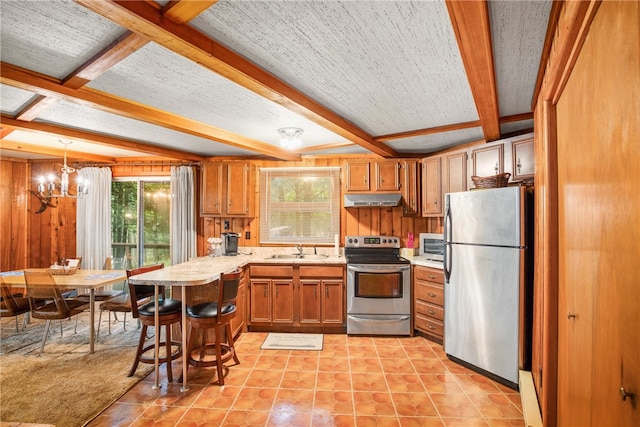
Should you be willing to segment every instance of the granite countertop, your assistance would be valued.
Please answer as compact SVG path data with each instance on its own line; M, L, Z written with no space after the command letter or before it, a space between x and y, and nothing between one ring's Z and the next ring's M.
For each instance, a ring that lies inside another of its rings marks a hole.
M240 247L238 256L202 257L194 258L187 262L131 277L131 282L137 284L151 284L158 283L177 286L195 286L205 284L219 279L221 273L229 273L250 264L281 264L285 265L314 264L329 264L346 265L346 260L340 247L340 256L335 256L334 248L317 248L317 257L311 248L305 247L303 252L309 258L272 258L273 255L282 255L297 254L297 249L293 247ZM443 264L421 257L408 258L412 265L417 265L443 269Z

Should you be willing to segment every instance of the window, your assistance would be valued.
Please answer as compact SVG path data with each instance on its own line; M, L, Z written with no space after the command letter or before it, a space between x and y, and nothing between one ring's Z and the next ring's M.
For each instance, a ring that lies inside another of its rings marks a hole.
M334 235L340 233L340 168L336 167L319 168L260 168L260 244L302 244L334 244Z
M158 263L170 264L170 181L146 179L114 180L112 184L112 252L114 268L135 268L140 266Z

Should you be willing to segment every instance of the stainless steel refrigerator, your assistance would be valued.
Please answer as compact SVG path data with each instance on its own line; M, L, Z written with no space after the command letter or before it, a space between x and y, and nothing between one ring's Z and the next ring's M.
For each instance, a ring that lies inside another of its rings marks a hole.
M526 193L524 187L513 187L482 189L457 193L450 193L445 196L445 258L445 295L444 299L445 317L444 349L449 358L487 375L507 385L517 389L519 369L524 368L527 351L527 298L530 276L527 266L526 235Z

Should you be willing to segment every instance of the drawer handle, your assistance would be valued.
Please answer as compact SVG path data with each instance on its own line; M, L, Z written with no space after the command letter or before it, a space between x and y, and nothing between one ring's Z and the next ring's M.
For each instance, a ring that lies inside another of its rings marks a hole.
M428 313L432 315L435 315L436 314L435 311L431 310L428 310Z
M431 279L435 279L437 277L433 275L429 275L427 276Z
M433 327L435 326L430 325L428 325L428 328L432 330L436 329Z
M428 293L428 296L432 298L435 298L437 295L433 293Z

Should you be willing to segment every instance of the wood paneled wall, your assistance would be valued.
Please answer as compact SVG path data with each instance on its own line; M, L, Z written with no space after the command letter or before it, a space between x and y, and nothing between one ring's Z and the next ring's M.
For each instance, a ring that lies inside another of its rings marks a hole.
M29 190L37 191L37 176L59 171L59 161L29 162L14 160L2 160L0 198L3 227L0 236L1 271L31 267L47 267L60 258L76 256L76 201L72 199L55 200L56 208L49 207L44 212L37 214L41 202ZM309 157L297 162L254 160L255 170L254 188L255 218L224 218L198 217L198 255L206 255L206 238L219 236L224 231L240 233L240 246L258 246L259 226L259 167L301 167L340 166L344 174L347 158L327 157ZM341 243L346 235L382 234L400 236L404 247L409 231L416 235L422 232L442 232L442 223L441 219L425 218L419 216L403 217L401 207L393 208L369 208L343 209L341 213ZM112 166L113 178L133 176L169 176L170 164L141 165L137 163ZM197 199L199 204L199 170L196 169ZM229 230L224 229L225 220L229 222ZM362 156L370 161L376 156ZM357 159L351 155L348 160ZM249 239L244 238L249 231Z

